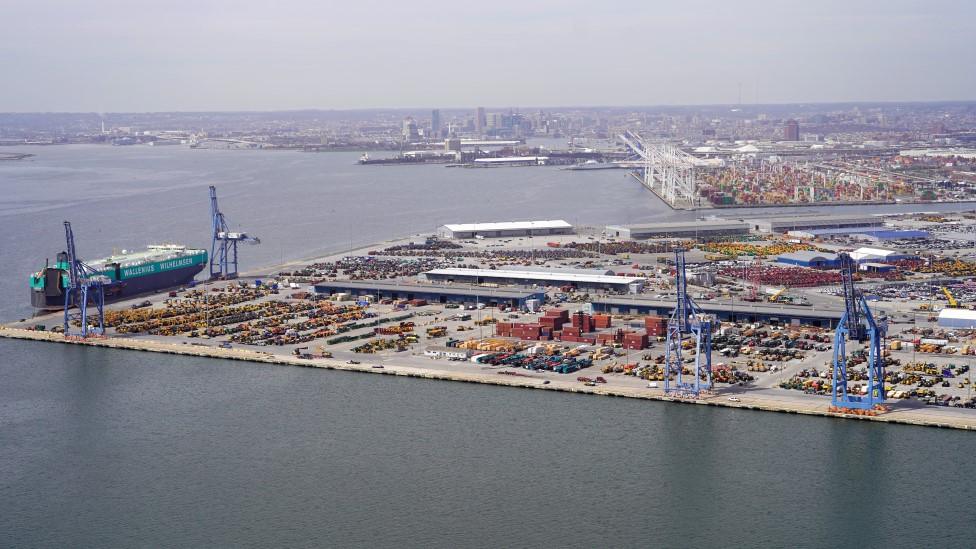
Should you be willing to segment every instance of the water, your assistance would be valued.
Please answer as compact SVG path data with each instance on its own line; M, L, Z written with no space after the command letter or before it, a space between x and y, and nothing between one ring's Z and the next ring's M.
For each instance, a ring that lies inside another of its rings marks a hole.
M971 498L975 482L967 467L976 449L976 439L969 433L438 382L0 340L0 547L73 546L369 546L570 546L833 547L857 544L869 547L970 546L972 538ZM549 217L582 223L633 222L689 216L666 209L617 172L568 173L550 169L458 170L438 166L358 167L353 155L94 147L36 148L37 160L0 165L0 319L27 315L25 275L62 247L61 219L72 219L82 252L99 253L165 238L205 247L207 227L206 184L218 184L222 205L232 221L263 237L264 244L244 250L247 268L432 228L446 222Z

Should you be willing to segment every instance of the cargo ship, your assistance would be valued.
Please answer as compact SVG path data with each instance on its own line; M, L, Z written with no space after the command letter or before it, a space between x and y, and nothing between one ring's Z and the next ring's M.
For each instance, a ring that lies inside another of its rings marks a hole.
M135 295L152 292L189 283L207 265L208 255L206 250L190 249L180 245L149 245L145 251L126 252L85 263L113 282L106 288L106 301L112 301ZM31 275L30 280L31 305L40 309L58 309L63 307L69 278L68 253L62 252L57 255L56 264Z

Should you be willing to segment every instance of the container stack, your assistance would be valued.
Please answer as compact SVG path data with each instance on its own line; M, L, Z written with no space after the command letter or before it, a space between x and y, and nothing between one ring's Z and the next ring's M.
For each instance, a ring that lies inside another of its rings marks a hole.
M648 347L648 333L630 332L632 333L626 333L623 338L623 348L631 350L642 350Z
M654 316L649 316L645 318L644 323L647 336L654 337L664 336L666 333L666 320L664 317Z

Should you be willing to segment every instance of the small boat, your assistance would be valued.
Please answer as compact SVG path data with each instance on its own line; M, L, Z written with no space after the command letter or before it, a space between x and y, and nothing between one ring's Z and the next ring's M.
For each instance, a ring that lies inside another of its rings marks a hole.
M383 369L384 367L383 365L375 364L371 366L373 367L371 368L378 369Z

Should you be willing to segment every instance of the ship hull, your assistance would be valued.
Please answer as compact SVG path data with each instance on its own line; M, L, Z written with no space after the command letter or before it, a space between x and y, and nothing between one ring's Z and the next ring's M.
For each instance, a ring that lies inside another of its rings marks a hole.
M105 296L106 302L114 302L126 298L188 284L198 274L203 270L205 264L199 264L127 279L116 282L106 287ZM31 302L32 306L39 309L54 310L64 308L65 295L60 291L54 296L43 290L35 290L31 289Z

